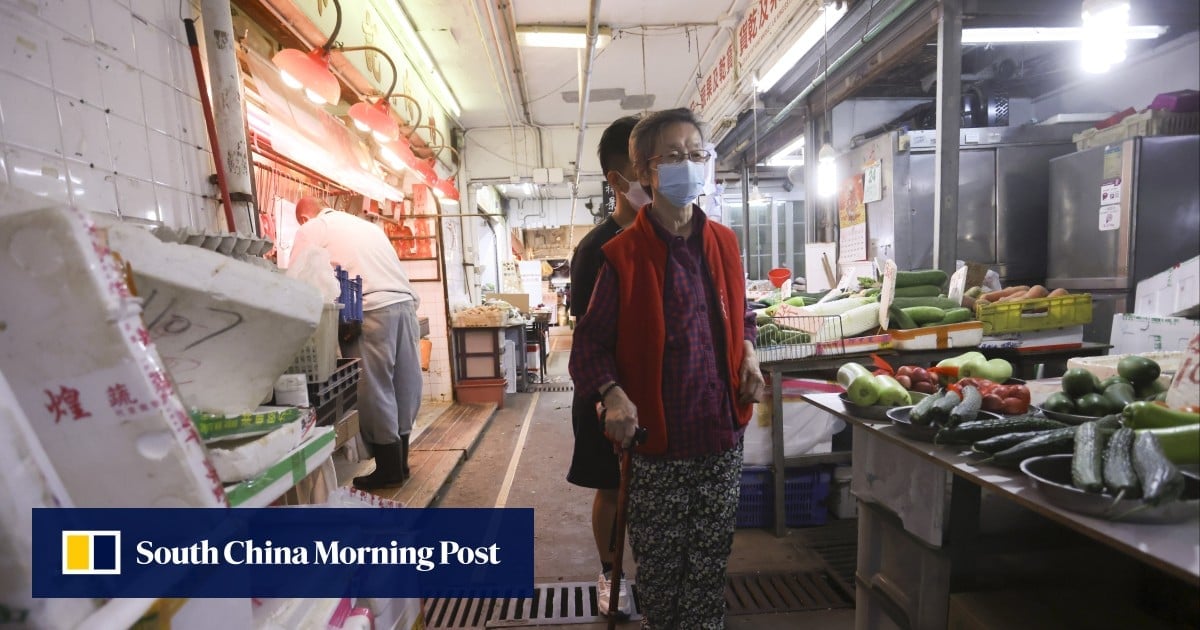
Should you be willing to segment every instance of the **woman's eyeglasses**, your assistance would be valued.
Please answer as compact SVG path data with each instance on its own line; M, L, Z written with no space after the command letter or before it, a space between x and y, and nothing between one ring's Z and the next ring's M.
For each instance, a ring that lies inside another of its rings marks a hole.
M705 150L695 150L686 152L673 151L668 153L651 157L649 161L658 161L663 164L678 164L686 160L701 164L706 163L712 158L712 152Z

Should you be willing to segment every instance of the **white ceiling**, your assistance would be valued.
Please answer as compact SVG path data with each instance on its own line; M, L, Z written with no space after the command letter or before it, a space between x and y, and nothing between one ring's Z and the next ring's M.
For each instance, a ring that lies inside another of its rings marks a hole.
M701 64L706 71L728 40L728 31L715 26L723 17L733 15L734 25L751 0L600 0L599 23L613 29L613 41L597 53L592 70L591 90L621 89L630 96L646 92L655 96L652 110L687 105L694 93L698 56L709 55ZM404 0L404 4L464 110L460 122L466 129L526 124L521 106L521 89L514 74L506 86L506 71L513 66L502 0ZM579 104L564 102L561 92L578 90L578 53L572 49L533 48L521 46L517 49L533 124L541 126L572 125L578 124ZM588 0L511 0L516 25L586 25L589 5ZM587 123L606 124L619 116L640 112L621 108L617 100L589 102Z

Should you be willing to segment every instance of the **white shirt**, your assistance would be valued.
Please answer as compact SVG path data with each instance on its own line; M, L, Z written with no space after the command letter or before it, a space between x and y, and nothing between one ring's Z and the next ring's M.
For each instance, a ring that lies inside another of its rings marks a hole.
M296 233L291 254L292 260L298 260L300 252L309 247L319 247L327 250L334 265L340 265L352 279L357 275L363 278L363 310L368 311L411 300L419 304L419 300L407 276L392 244L381 227L368 221L327 207L317 216L303 224Z

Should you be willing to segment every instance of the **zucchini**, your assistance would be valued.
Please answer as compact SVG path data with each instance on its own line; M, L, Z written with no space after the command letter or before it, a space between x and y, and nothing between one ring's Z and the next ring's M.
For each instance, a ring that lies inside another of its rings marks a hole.
M986 461L1003 466L1014 466L1028 458L1037 456L1072 452L1075 432L1078 427L1067 427L1045 432L1011 447L998 452Z
M987 419L964 422L955 427L941 430L935 438L935 442L945 444L966 444L1006 434L1026 432L1043 432L1065 428L1071 428L1063 423L1031 414L995 419Z
M919 326L902 310L893 305L889 309L890 323L892 328L904 330L914 329Z
M918 285L901 288L897 287L894 292L894 297L916 298L929 297L938 297L942 292L940 286L926 285Z
M947 426L953 427L961 423L975 420L981 407L982 401L982 396L976 387L970 386L963 387L962 401L951 410Z
M976 441L971 446L971 450L977 453L990 455L1016 445L1026 440L1034 437L1047 431L1025 431L1010 433L1005 433L988 438Z
M1126 405L1122 413L1127 425L1135 429L1164 428L1195 425L1200 424L1200 414L1192 413L1170 409L1152 402L1138 401ZM1106 397L1110 390L1106 390Z
M797 309L805 316L825 316L840 315L857 307L873 302L872 298L851 297L819 304L815 304Z
M878 397L877 404L890 407L895 407L909 405L911 404L911 399L908 392L896 379L889 375L881 375L873 376L874 383L878 392Z
M935 285L939 287L944 286L948 279L948 275L944 271L936 269L929 270L905 271L898 271L896 274L896 281L895 285L897 288L924 285Z
M1099 492L1104 488L1103 471L1103 457L1105 436L1096 422L1085 422L1076 429L1074 444L1074 450L1071 469L1073 486L1088 492Z
M962 400L960 395L953 391L947 391L944 395L936 401L928 416L930 423L941 425L947 421L951 412Z
M1133 430L1128 428L1120 428L1110 439L1104 451L1102 470L1104 484L1108 490L1119 498L1132 498L1140 493L1140 483L1132 465L1131 454L1132 445L1136 436Z
M1178 469L1165 455L1163 449L1154 433L1141 432L1136 435L1133 445L1131 457L1134 469L1140 481L1144 501L1154 505L1170 501L1180 497L1184 488L1184 480Z
M837 336L835 332L831 331L829 336L821 336L818 341L831 341L840 338L846 338L860 335L879 327L879 311L880 305L876 302L871 302L840 314L841 330L841 337Z
M895 297L891 304L901 309L906 308L922 306L931 306L944 310L948 310L960 307L960 304L948 298L938 297L929 297L913 298Z
M936 307L923 306L919 307L907 307L900 310L918 325L941 321L945 316L945 311Z
M929 415L932 410L934 405L945 393L936 393L926 397L917 403L910 412L910 420L913 425L928 426L930 423Z
M973 312L969 309L960 307L955 309L946 310L943 319L936 325L945 325L965 322L969 320L973 317Z
M839 384L846 390L848 399L855 404L862 406L874 405L879 397L878 388L871 373L863 366L854 362L848 362L839 368L837 378Z
M1137 430L1137 434L1148 433L1154 434L1168 459L1177 464L1200 464L1200 424L1176 427L1145 429Z

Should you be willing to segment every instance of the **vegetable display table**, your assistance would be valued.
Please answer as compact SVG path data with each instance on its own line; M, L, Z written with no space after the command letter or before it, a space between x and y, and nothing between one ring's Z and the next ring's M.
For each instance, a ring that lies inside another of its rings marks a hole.
M837 394L805 394L805 401L849 421L854 433L854 491L860 502L860 515L867 511L867 526L860 520L858 583L858 614L860 625L883 609L899 623L922 628L945 627L951 572L972 564L978 530L981 491L1016 504L1194 587L1200 586L1200 518L1169 525L1147 525L1107 521L1066 511L1047 502L1022 472L979 463L977 459L963 453L963 447L935 445L902 438L892 424L867 422L848 414ZM893 553L907 553L924 563L919 586L882 576L878 566L865 566L879 534L884 536ZM870 520L883 511L898 516L904 534L884 533Z

